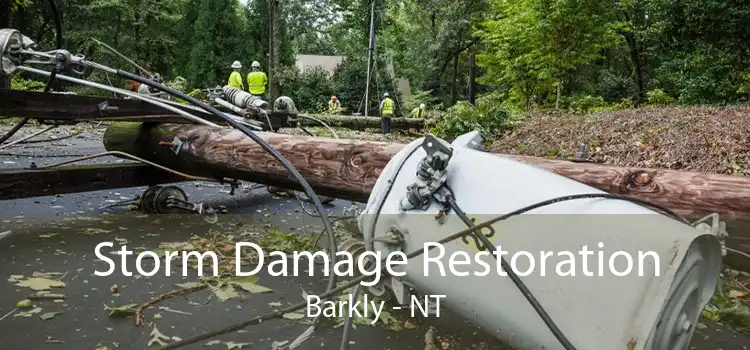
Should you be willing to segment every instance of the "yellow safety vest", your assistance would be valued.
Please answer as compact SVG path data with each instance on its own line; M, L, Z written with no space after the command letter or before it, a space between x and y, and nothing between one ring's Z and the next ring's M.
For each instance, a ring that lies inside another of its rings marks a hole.
M259 71L250 72L247 76L247 81L250 93L254 95L260 95L265 93L266 86L267 82L267 77L265 73Z
M238 71L234 71L230 74L227 85L237 88L241 90L244 90L242 82L242 78L240 73Z
M425 111L424 110L417 107L412 110L412 113L411 113L414 118L423 118L424 116Z
M381 115L392 115L393 113L393 102L394 101L389 98L383 99L383 103L381 111Z

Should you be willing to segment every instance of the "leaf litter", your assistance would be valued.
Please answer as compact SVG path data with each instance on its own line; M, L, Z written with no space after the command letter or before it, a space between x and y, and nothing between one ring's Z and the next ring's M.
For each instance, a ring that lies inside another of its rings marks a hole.
M172 251L193 250L200 254L211 251L220 256L219 272L221 277L205 277L195 281L176 284L177 289L163 294L143 303L112 307L105 305L105 309L111 316L126 315L136 315L136 325L144 324L139 315L147 308L169 298L208 288L221 302L240 297L240 290L251 294L270 293L274 290L258 284L259 276L246 276L238 277L230 275L235 267L235 242L241 239L245 241L256 238L259 245L264 251L305 251L313 249L312 235L287 233L273 227L266 227L263 231L253 227L244 227L240 232L231 235L211 232L206 237L192 236L187 242L165 242L158 245L160 249ZM391 330L397 331L406 328L416 328L408 321L398 321L389 311L382 311L380 319L374 325L381 325ZM253 250L242 250L241 263L257 263L257 257ZM170 338L155 329L151 335L150 346L156 343L167 342ZM206 346L224 344L230 349L239 349L250 344L213 341L205 344ZM283 314L283 318L291 320L301 320L307 318L304 314L297 312ZM354 316L353 321L354 325L372 325L372 320ZM346 302L349 290L337 298ZM198 268L196 258L189 267L194 270ZM281 302L271 302L269 306L281 306ZM343 322L343 318L334 320L340 326ZM168 308L159 307L160 310L167 311ZM212 259L203 259L210 263ZM306 292L302 289L303 297ZM190 303L197 306L201 304ZM259 233L265 231L264 235Z
M30 288L33 290L38 291L50 290L52 288L61 288L66 286L66 283L61 281L47 278L39 277L31 277L17 282L15 286Z
M747 136L750 119L750 106L728 106L724 107L680 107L631 109L583 114L549 111L541 111L527 114L513 130L494 141L489 148L492 152L498 153L564 159L574 158L580 144L588 145L589 160L595 163L625 167L658 168L740 176L750 176L750 140ZM722 278L710 304L703 311L703 317L723 324L737 331L750 335L750 274L729 269Z
M244 234L236 235L223 234L211 231L207 237L193 236L186 242L162 242L158 247L164 251L195 251L201 254L209 251L221 255L219 267L219 277L205 277L198 281L175 284L178 289L162 294L140 304L131 304L117 307L105 306L105 310L112 316L136 315L136 325L143 325L142 311L162 301L176 296L183 295L207 288L222 302L241 296L236 288L252 294L273 292L273 290L258 284L258 276L234 277L230 274L234 269L236 261L228 256L235 256L235 241L242 237L249 236ZM257 257L252 250L242 258L249 263L257 262ZM191 259L188 267L195 270L199 268L197 259ZM169 311L186 314L187 312L169 309ZM212 263L211 259L205 259L204 263Z
M680 107L628 109L595 113L581 114L541 111L526 115L513 131L494 141L489 148L492 152L554 158L569 158L574 156L581 144L587 144L592 162L628 167L661 168L709 173L740 175L750 174L750 141L747 137L747 126L750 121L750 107L744 106L726 107Z
M49 320L54 318L58 315L64 313L62 312L48 312L41 315L40 314L40 319L45 320Z
M156 326L154 326L154 327L150 334L150 338L147 344L148 348L155 344L157 344L161 346L164 346L168 344L169 340L171 340L171 337L169 337L160 332Z
M750 274L743 272L730 269L726 269L723 274L723 278L719 283L716 291L709 304L702 312L702 317L727 326L735 331L750 335L750 287Z

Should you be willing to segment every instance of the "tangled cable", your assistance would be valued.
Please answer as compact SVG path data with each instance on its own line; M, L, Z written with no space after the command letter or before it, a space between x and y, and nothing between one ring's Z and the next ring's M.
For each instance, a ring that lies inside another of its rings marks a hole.
M563 196L542 201L524 207L503 215L499 215L477 225L472 226L439 240L434 243L444 244L470 234L482 236L481 230L499 222L535 209L566 201L597 198L622 200L651 207L661 211L675 219L686 224L690 224L686 219L667 208L652 202L632 197L605 193L592 193ZM217 336L242 329L249 326L259 324L265 321L281 317L285 314L301 310L307 306L307 301L305 301L271 313L227 326L217 330L186 339L164 346L161 350L175 349ZM361 275L335 288L320 295L321 300L332 296L348 289L372 276ZM430 245L406 254L406 258L410 259L420 256L436 246ZM567 350L573 350L577 349L569 342L565 343L561 342ZM380 261L380 269L386 266L387 256ZM557 328L556 337L566 339ZM348 343L344 337L343 342Z

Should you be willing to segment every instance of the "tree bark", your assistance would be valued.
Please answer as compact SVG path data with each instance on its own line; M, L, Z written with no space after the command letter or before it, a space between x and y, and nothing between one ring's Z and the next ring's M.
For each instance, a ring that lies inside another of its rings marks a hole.
M460 54L458 54L454 57L453 68L452 76L451 93L451 106L455 105L457 101L457 93L458 95L457 89L458 69L458 65Z
M641 53L637 39L633 32L623 32L620 33L625 40L626 44L627 44L633 71L634 86L635 90L633 102L635 107L639 107L644 102L645 98L643 71L643 66L641 57ZM631 22L630 16L626 11L623 14L627 22Z
M301 189L281 165L250 139L237 130L188 125L162 124L150 126L136 123L121 123L110 126L104 136L105 149L127 152L175 169L201 176L226 177L295 189ZM626 168L513 155L500 155L553 172L610 193L633 196L665 206L689 218L697 218L716 211L726 219L750 219L750 178L659 169ZM306 137L267 133L259 133L266 141L288 159L305 177L314 189L324 195L358 201L365 201L384 167L397 152L403 148L404 144ZM164 144L172 141L176 137L184 143L177 156Z
M468 59L469 60L468 64L469 68L468 85L467 92L468 90L468 97L471 104L476 104L476 50L472 48L469 54Z

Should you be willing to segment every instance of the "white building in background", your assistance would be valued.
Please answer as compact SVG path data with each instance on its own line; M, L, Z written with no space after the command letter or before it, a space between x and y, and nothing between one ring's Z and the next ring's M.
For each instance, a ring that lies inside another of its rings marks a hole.
M302 72L319 67L326 71L329 75L333 75L339 64L341 64L346 57L342 56L307 55L296 55L296 67ZM411 98L411 88L408 80L404 78L396 78L396 89L398 89L403 99L407 100ZM390 74L394 74L392 63L389 62L388 67L390 71ZM393 87L383 87L389 90L393 90ZM366 85L366 82L362 82L363 86Z
M296 65L298 69L302 72L316 67L320 67L331 75L332 75L337 67L345 58L345 56L334 56L312 55L296 55Z

